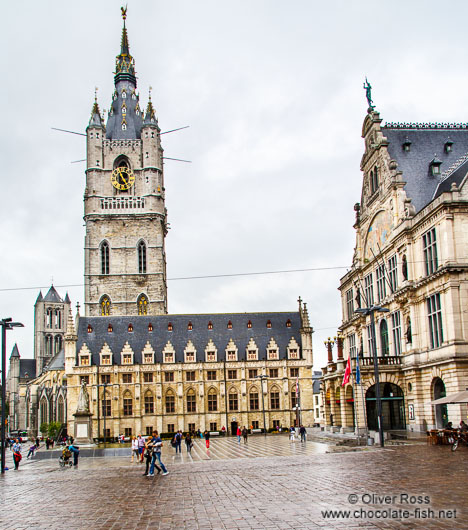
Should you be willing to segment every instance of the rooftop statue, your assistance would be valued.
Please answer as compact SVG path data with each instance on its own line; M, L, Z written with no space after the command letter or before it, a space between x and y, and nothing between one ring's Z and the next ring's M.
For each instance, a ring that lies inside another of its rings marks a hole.
M366 91L366 96L368 104L368 112L373 111L375 107L372 100L371 91L372 88L366 77L365 80L365 84L364 82L363 87Z

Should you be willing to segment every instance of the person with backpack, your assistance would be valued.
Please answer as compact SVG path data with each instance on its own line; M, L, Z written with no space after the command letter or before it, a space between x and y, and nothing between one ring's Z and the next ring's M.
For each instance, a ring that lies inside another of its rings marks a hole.
M176 453L178 452L181 453L181 444L183 436L182 431L179 430L176 434L174 438Z
M242 434L244 442L245 445L247 442L248 435L248 431L245 425L242 430Z
M193 442L190 433L187 433L185 437L185 441L187 452L187 453L191 453L191 449L193 446Z

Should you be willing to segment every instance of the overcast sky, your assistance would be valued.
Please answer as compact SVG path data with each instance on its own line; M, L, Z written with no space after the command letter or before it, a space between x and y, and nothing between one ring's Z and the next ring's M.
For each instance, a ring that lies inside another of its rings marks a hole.
M167 161L165 167L166 204L171 228L166 239L169 278L203 275L350 266L354 244L354 204L360 200L361 184L360 161L363 151L361 129L367 106L362 85L366 74L373 88L373 100L384 121L467 121L468 48L466 30L468 3L398 0L388 2L354 1L170 1L129 1L127 25L131 52L135 59L141 105L146 107L148 87L153 86L153 98L162 131L190 124L190 129L162 136L166 156L192 160L191 164ZM7 355L17 341L22 358L33 357L33 306L41 286L44 295L53 280L58 290L62 297L68 291L74 305L83 302L83 219L84 163L70 163L85 157L85 138L53 131L52 126L85 133L97 85L101 110L110 108L115 56L119 53L122 21L119 1L39 2L17 0L2 5L2 172L0 292L0 316L22 321L26 328L8 333ZM325 271L167 282L170 313L193 313L296 310L299 295L307 302L314 333L314 369L319 369L327 363L323 342L341 323L339 280L347 268Z

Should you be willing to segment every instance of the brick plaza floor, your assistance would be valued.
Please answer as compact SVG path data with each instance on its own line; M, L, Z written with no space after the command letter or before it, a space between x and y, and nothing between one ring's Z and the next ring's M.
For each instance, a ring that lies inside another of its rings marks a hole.
M81 458L77 469L60 469L56 460L23 461L19 471L8 470L0 480L0 528L19 529L95 529L139 529L294 530L324 528L468 528L468 447L462 447L453 453L448 446L428 446L421 444L339 453L326 453L327 445L310 442L290 443L285 436L250 437L247 448L232 438L212 440L209 454L198 439L191 461L183 448L182 456L176 456L171 446L164 447L163 460L171 473L167 476L143 477L143 465L129 463L131 458ZM324 517L324 510L352 510L333 519ZM407 504L418 501L417 495L423 504ZM403 508L410 513L401 515Z

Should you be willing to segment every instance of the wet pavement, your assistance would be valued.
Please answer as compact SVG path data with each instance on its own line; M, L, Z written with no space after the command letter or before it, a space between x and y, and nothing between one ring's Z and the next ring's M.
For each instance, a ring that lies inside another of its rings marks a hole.
M166 476L143 477L143 464L131 464L130 457L98 458L80 458L78 468L59 469L57 459L22 461L19 471L8 470L0 480L0 497L2 504L0 528L29 529L69 528L138 529L294 530L324 528L468 528L468 491L466 484L468 469L468 447L461 447L454 453L446 446L429 446L423 444L328 453L326 444L289 442L285 436L250 437L247 447L233 439L213 439L208 453L199 439L190 460L184 448L181 457L166 443L162 458L170 473Z

